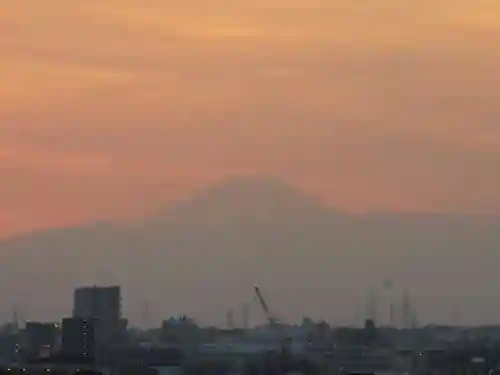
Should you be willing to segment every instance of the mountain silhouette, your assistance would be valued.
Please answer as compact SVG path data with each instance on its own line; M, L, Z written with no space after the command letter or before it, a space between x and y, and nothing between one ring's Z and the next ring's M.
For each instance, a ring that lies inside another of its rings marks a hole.
M393 291L381 290L382 294L399 293L398 288L408 287L418 299L423 319L447 319L451 303L462 306L472 321L493 320L500 315L500 303L493 299L499 279L496 269L500 256L500 218L457 215L440 215L380 214L353 216L336 211L279 181L271 179L239 179L209 188L154 216L133 224L119 225L101 223L72 228L48 230L0 242L0 297L4 303L3 317L10 317L10 304L18 304L25 319L50 319L70 312L73 287L83 284L119 284L123 286L125 312L133 321L141 323L144 300L149 302L155 322L172 314L187 313L203 321L222 323L226 309L238 307L247 302L252 304L254 322L262 321L262 315L253 301L252 285L258 282L278 314L292 320L307 314L333 321L353 320L356 308L363 305L364 292L373 284L383 290L382 279L395 279ZM381 320L385 310L381 305ZM478 304L483 308L470 307Z
M328 209L305 194L276 179L232 179L223 184L214 186L201 191L196 195L178 203L164 214L146 220L145 224L150 225L156 222L163 224L167 221L188 222L191 226L195 221L205 227L211 223L227 225L227 221L251 220L275 221L290 220L296 217L311 218L319 216L332 217L335 213L332 209ZM338 212L339 216L344 215Z

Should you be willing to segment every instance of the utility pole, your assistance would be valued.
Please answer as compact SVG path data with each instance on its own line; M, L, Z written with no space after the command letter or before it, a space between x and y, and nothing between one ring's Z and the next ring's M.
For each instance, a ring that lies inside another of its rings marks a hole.
M246 302L242 307L242 321L243 329L247 330L248 328L249 330L249 306Z

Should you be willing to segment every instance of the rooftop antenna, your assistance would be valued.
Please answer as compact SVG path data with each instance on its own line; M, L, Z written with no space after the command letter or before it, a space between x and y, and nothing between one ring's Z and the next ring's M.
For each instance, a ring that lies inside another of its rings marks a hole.
M360 306L359 301L355 306L353 314L353 322L348 325L352 325L352 327L359 327L363 325L362 319L363 321L363 315L362 308L360 308Z
M452 307L451 316L452 324L459 326L461 325L461 313L459 308L455 305Z
M402 313L402 324L403 328L410 328L412 325L412 309L411 302L409 294L408 289L405 289L404 292L402 299L402 307L401 305Z
M226 316L227 327L230 331L231 330L234 328L234 315L232 310L231 309L227 311Z
M417 316L415 312L412 312L411 317L411 324L410 328L414 329L418 328L418 321Z
M394 304L391 302L390 301L389 308L389 326L395 328L395 315L396 317L395 311Z
M378 299L377 292L375 288L371 288L368 292L367 299L366 316L367 314L366 319L368 319L372 320L376 322L378 318L377 314L378 308Z
M150 306L148 301L146 299L143 304L143 312L142 310L144 328L149 328L150 322Z
M393 325L394 315L394 308L392 300L392 294L391 292L393 288L394 284L392 279L388 278L384 280L383 281L382 286L383 284L384 291L388 299L387 301L388 303L388 321L387 323L391 326Z
M15 333L18 333L20 329L18 309L15 303L12 308L12 325L14 329Z

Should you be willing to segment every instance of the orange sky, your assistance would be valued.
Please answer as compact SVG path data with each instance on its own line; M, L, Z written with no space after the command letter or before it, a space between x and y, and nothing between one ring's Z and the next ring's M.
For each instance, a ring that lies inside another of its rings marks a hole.
M51 6L36 0L7 1L0 9L0 235L96 219L119 218L155 211L198 189L226 178L244 175L275 175L345 211L407 211L500 213L500 70L500 3L496 0L362 0L230 0L141 1L123 0L51 1Z

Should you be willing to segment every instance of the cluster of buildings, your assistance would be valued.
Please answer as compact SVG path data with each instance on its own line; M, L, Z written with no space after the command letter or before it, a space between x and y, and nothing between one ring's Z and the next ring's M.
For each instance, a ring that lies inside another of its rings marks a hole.
M134 335L128 327L128 321L122 317L122 305L120 286L92 286L76 288L73 297L73 308L71 316L65 317L57 322L38 322L28 321L23 327L19 327L17 322L8 324L0 328L0 374L3 368L16 368L24 371L49 371L53 373L61 372L71 374L93 369L135 369L130 373L141 374L136 368L143 368L147 365L178 367L183 354L177 345L152 347L141 345L141 337Z
M186 374L218 374L229 373L238 367L243 374L254 366L271 363L275 366L277 357L267 357L270 352L279 353L283 348L292 356L284 362L304 372L344 375L353 371L363 373L397 368L402 373L428 374L430 369L440 367L440 373L454 374L459 370L472 368L478 374L490 374L491 369L500 368L500 327L478 327L474 328L429 326L418 328L377 327L373 320L368 319L364 327L331 327L325 322L316 322L306 318L299 325L287 325L270 319L268 323L251 329L247 327L235 328L229 323L227 328L201 327L187 316L166 319L161 327L143 331L129 329L127 320L122 317L120 286L101 287L79 287L74 291L72 315L54 323L28 322L21 330L16 324L0 328L0 359L5 363L23 366L45 366L55 363L59 365L116 368L145 365L149 366L179 368Z
M127 321L121 317L121 296L120 287L116 286L108 287L99 287L95 286L78 288L74 292L72 317L63 318L61 322L55 323L27 322L20 339L19 346L19 357L29 361L53 356L84 361L89 361L94 359L102 348L110 346L123 341L127 336Z

